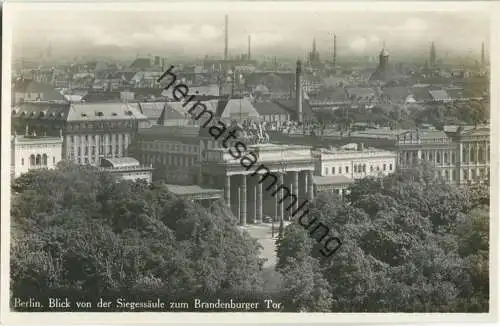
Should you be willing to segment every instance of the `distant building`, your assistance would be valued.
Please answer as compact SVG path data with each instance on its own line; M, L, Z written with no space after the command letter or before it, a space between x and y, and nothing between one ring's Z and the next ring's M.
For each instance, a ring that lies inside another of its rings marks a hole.
M12 99L14 104L16 104L27 101L44 101L67 102L67 99L59 92L54 89L51 85L38 82L33 80L27 79L19 79L14 81L12 87L13 96Z
M371 75L370 80L375 82L386 83L393 80L397 79L394 69L389 65L389 53L384 47L379 54L379 62L375 72Z
M317 68L321 66L321 62L319 54L316 47L316 40L317 39L313 38L312 50L309 54L308 62L309 60L309 65L314 68Z
M399 168L404 169L413 168L419 161L423 160L431 163L437 170L438 176L448 183L460 185L470 183L479 182L487 177L490 173L490 133L489 126L445 126L444 131L434 130L418 130L408 131L399 135L397 140L398 156L398 162Z
M130 66L130 68L139 70L148 69L152 68L152 63L150 58L138 58L134 60Z
M317 188L326 191L332 191L341 196L345 195L348 187L356 180L370 176L385 176L396 171L396 165L397 153L395 152L373 148L365 148L363 144L359 144L351 143L338 148L322 149L313 151L314 162L315 166L315 183Z
M151 184L152 180L152 166L141 166L139 162L135 159L130 157L123 157L119 158L100 158L99 171L102 172L107 172L119 178L126 180L136 181L140 179L144 180Z
M369 176L387 175L394 172L396 168L396 163L397 153L392 151L383 150L374 148L365 148L363 144L348 144L339 148L323 149L314 152L315 164L315 174L320 176L339 175L345 176L355 180Z
M63 137L37 136L36 133L29 135L20 135L14 134L11 139L11 175L14 177L18 177L22 174L34 169L54 169L59 161L61 161L63 141Z

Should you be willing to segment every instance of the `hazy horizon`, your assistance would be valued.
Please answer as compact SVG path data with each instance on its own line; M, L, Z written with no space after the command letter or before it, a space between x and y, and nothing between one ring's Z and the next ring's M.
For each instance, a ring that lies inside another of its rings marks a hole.
M488 45L489 31L489 19L486 13L447 12L313 12L301 13L285 12L227 12L229 16L229 53L233 56L248 52L248 35L252 35L251 49L253 57L272 56L289 56L303 57L312 47L312 39L316 37L317 49L322 57L332 54L334 32L337 36L337 52L339 56L375 56L384 45L393 57L428 55L431 42L435 42L438 57L453 55L479 56L482 42ZM74 10L56 11L26 11L17 11L13 19L13 58L33 58L46 53L50 43L52 57L105 55L118 58L129 57L135 52L144 57L148 54L164 56L182 56L188 58L199 58L206 55L222 57L224 50L224 17L226 12L183 12L79 11Z

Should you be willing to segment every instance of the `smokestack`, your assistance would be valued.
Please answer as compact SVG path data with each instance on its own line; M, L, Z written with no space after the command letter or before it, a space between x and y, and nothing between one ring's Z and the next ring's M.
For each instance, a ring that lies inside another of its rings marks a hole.
M481 63L484 67L485 63L485 46L484 42L482 42L481 51Z
M251 60L251 37L252 36L248 35L248 52L247 57L248 55L248 60Z
M298 122L303 122L302 102L302 98L301 73L302 73L301 62L300 60L297 60L296 73L296 92L295 96L296 96L297 117Z
M336 63L337 50L336 43L336 34L334 34L333 45L333 64L335 67Z
M224 59L227 60L228 60L228 15L226 15L225 18L225 44Z

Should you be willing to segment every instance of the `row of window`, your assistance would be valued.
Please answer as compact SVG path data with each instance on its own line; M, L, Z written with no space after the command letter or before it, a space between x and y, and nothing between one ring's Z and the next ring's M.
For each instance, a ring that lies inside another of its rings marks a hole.
M93 135L77 136L71 135L69 139L70 140L68 146L71 146L71 144L97 144L97 142L109 143L114 141L116 143L120 142L125 143L128 141L128 134L107 134L103 135Z
M456 157L454 151L449 156L447 152L441 153L437 151L435 158L433 153L434 152L422 152L422 159L425 160L432 161L435 159L436 163L441 164L441 163L448 164L454 164L456 161ZM464 148L462 154L464 163L477 161L480 162L485 162L489 161L489 152L484 149L480 149L477 153L474 151L469 152ZM405 157L407 162L412 163L416 163L418 159L418 152L407 152L401 156L400 161L403 165Z
M32 154L29 158L29 166L47 166L48 164L48 158L47 154L43 154L43 155L38 154L36 155ZM24 158L21 158L21 164L23 167L25 163ZM52 159L54 165L56 163L56 159L54 155Z
M194 145L187 145L175 144L163 142L151 142L149 143L144 143L144 149L156 150L175 151L179 152L181 151L184 153L197 153L198 151L198 146Z
M393 171L393 164L384 164L386 163L382 164L382 168L378 165L374 166L370 164L370 172L379 171ZM353 173L365 173L367 172L367 168L366 164L356 164L354 165L353 166ZM333 175L338 174L342 174L342 167L338 167L338 169L335 168L337 167L331 167L331 174ZM325 175L328 175L330 170L328 167L325 167ZM345 166L344 169L345 173L349 173L349 166Z
M147 162L151 164L162 164L181 167L186 167L195 165L196 161L196 157L192 156L165 155L163 155L159 158L156 156L151 156L143 154L142 157L142 162Z
M117 157L121 153L125 154L127 151L127 147L125 146L121 146L117 144L116 146L110 145L104 146L106 145L100 145L99 148L99 153L106 153L109 155L113 153L113 149L114 149L114 153ZM83 147L81 146L77 146L76 149L76 156L90 156L88 155L95 156L96 154L96 146L90 146L92 147L87 146ZM68 155L70 158L75 156L75 149L76 148L72 147L68 149Z
M127 121L117 121L95 122L91 122L73 123L68 125L68 130L74 130L95 129L108 129L129 128L133 128L136 121L130 120Z

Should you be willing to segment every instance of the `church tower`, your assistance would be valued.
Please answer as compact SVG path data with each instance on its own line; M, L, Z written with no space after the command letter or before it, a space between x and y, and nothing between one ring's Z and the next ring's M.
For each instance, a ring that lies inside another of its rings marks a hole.
M389 54L387 50L385 48L385 44L379 55L379 67L383 69L384 69L388 66L389 62Z

